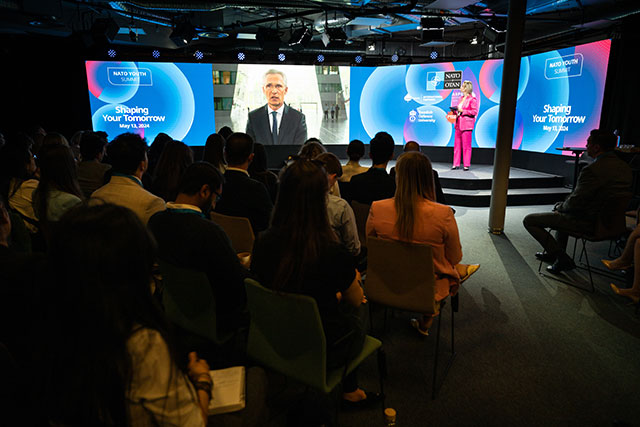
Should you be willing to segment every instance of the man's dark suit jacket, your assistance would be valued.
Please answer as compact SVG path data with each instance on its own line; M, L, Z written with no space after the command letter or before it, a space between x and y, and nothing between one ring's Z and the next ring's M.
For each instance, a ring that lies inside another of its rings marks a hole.
M241 265L228 237L222 228L209 219L202 217L196 213L185 212L169 209L153 214L147 225L157 241L159 258L183 268L206 272L216 301L218 334L234 331L245 323L244 314L246 303L246 295L243 280L249 273Z
M234 170L227 170L224 175L225 180L221 198L216 205L215 211L224 215L244 217L249 219L255 234L268 228L272 209L273 207L270 196L265 186L242 172Z
M352 177L350 183L350 198L361 203L370 204L374 201L381 200L393 197L396 189L395 180L383 169L371 167L368 171Z
M282 123L279 124L279 129L277 145L302 145L307 139L307 133L306 120L304 114L292 108L285 104L282 119ZM266 145L273 145L271 129L268 115L271 111L267 104L250 112L248 116L248 120L246 128L246 133L252 137L254 141Z

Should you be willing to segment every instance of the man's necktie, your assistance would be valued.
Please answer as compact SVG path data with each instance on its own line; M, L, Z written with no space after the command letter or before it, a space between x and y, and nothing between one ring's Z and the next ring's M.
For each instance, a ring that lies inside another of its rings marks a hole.
M272 132L272 140L274 145L276 145L278 140L278 128L277 117L277 113L278 112L274 111L271 113L273 117Z

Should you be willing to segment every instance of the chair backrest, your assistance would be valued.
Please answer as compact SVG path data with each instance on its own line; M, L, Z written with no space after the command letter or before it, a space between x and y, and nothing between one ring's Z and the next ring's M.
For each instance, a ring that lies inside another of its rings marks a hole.
M163 287L162 300L167 318L173 323L189 333L209 340L217 344L221 343L217 333L216 302L207 275L203 272L180 267L160 259L159 264Z
M366 236L366 224L370 208L370 205L359 202L355 200L351 202L351 206L354 212L358 234L359 239L362 247L366 247L367 243Z
M594 230L593 240L606 240L619 237L627 233L626 213L630 201L632 197L632 193L627 192L609 197L603 205L599 213Z
M275 371L320 390L326 390L326 344L324 332L319 312L315 300L308 296L273 291L262 286L252 279L245 279L247 298L251 321L247 346L247 355L258 363Z
M427 314L437 314L438 310L435 300L435 278L432 255L432 248L428 245L407 243L393 240L388 240L370 236L368 240L368 263L365 284L365 292L369 301L404 310Z
M230 239L234 250L238 253L243 252L247 252L251 253L252 251L255 238L250 221L246 218L225 215L212 211L210 215L212 220L222 228Z

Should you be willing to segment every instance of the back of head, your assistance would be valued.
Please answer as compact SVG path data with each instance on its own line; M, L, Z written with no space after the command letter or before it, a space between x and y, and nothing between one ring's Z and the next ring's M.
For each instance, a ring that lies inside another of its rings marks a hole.
M335 236L330 226L326 206L326 196L328 189L328 182L326 173L323 167L317 162L305 159L299 159L287 166L281 175L279 188L272 218L272 227L281 231L286 242L283 246L286 252L282 256L275 277L274 286L279 288L283 287L291 289L300 285L300 281L306 269L316 261L321 248L330 241L335 240Z
M312 159L316 157L321 154L326 152L325 148L318 140L310 139L301 147L298 153L300 157L308 159Z
M62 134L55 132L48 132L44 137L42 141L42 146L53 145L60 145L69 146L68 140Z
M233 134L233 130L228 126L224 126L219 129L218 134L224 138L226 140Z
M328 174L336 174L336 177L341 177L343 172L342 167L339 160L336 155L332 153L326 152L327 153L322 153L315 157L315 159L321 161L324 165L324 167Z
M365 147L363 142L357 139L353 139L349 144L347 148L347 155L351 161L359 161L364 155L365 151Z
M165 147L159 159L154 172L154 179L152 189L155 194L167 201L173 201L177 195L178 189L179 181L187 167L193 163L193 153L190 147L180 141L172 140Z
M394 150L394 141L390 134L383 132L378 132L370 142L370 156L374 165L378 164L382 164L388 162L392 158Z
M224 159L224 155L225 139L219 134L214 133L214 134L209 135L206 141L203 154L203 160L212 164L217 167L225 163Z
M157 134L150 146L148 154L150 159L153 159L155 162L159 158L167 143L172 141L171 137L165 133L162 132Z
M263 144L259 143L254 143L254 157L249 167L249 174L262 173L268 171L267 164L267 156L265 148Z
M154 305L149 285L155 253L155 243L146 228L132 211L123 207L108 204L77 207L66 213L52 229L49 251L53 285L46 296L49 308L43 326L43 366L49 379L44 390L44 411L52 422L62 425L128 425L125 397L131 381L132 363L126 344L135 327L145 327L163 331L165 326L162 316Z
M80 139L80 151L83 161L88 161L95 160L103 152L107 142L106 138L99 134L95 132L91 131L86 131L81 134Z
M423 199L435 201L435 186L432 166L428 157L420 152L408 152L402 154L398 159L396 166L396 190L394 203L396 208L397 215L396 228L401 238L405 240L412 240L413 228L415 220L415 209L419 201Z
M137 134L131 133L123 133L115 138L107 147L107 152L114 172L124 174L134 174L142 161L146 160L147 147L147 143L142 137Z
M408 141L405 145L403 149L403 152L420 151L420 145L415 141Z
M615 149L617 144L617 137L611 132L606 130L600 129L593 129L590 133L590 138L592 142L600 146L602 151L610 151Z
M186 170L180 180L178 190L179 193L190 195L194 195L199 192L204 185L208 185L210 190L215 193L223 184L224 178L221 172L214 166L210 163L204 161L191 164Z
M225 154L227 162L229 166L236 166L244 164L248 160L254 149L254 141L249 134L237 132L229 136L226 142L225 149Z

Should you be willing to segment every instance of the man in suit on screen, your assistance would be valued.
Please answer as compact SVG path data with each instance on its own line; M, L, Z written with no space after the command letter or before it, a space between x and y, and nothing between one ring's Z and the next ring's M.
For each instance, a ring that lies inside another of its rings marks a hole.
M284 98L288 90L286 75L279 70L271 69L264 74L262 89L268 104L249 112L246 133L252 137L254 141L267 145L301 145L307 140L307 128L304 114L292 108L284 103Z

